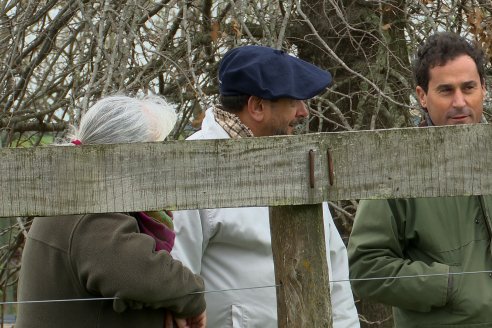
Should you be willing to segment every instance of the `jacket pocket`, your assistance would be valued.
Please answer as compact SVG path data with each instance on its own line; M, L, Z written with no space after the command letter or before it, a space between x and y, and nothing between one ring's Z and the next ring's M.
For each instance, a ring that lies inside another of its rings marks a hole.
M245 312L242 306L236 304L232 304L231 307L232 327L233 328L243 328L247 327L247 320L244 312Z

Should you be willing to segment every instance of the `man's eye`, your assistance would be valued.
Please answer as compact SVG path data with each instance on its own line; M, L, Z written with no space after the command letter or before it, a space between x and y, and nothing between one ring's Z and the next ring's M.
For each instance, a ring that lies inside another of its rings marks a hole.
M468 93L473 93L475 91L476 87L475 85L466 85L462 88L462 92L465 93L470 94Z

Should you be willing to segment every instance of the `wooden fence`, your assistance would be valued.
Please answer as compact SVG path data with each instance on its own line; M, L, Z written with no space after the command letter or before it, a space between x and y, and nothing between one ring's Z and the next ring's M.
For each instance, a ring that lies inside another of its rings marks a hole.
M299 136L248 138L237 140L179 141L159 143L100 145L76 147L42 147L23 149L0 149L0 217L50 215L167 209L184 209L254 206L269 206L276 281L283 286L277 290L279 327L331 327L331 309L321 207L322 201L371 198L427 197L488 194L492 193L492 147L488 146L492 136L492 127L486 124L475 125L314 134Z

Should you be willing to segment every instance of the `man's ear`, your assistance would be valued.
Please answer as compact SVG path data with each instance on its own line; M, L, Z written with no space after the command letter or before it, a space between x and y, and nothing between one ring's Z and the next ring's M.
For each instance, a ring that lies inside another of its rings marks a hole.
M426 93L422 87L418 86L416 88L416 92L418 99L420 103L423 108L427 108L427 98Z
M251 119L256 122L262 122L264 118L264 114L265 114L263 106L264 106L263 101L263 99L255 96L250 96L248 100L247 107L247 111Z

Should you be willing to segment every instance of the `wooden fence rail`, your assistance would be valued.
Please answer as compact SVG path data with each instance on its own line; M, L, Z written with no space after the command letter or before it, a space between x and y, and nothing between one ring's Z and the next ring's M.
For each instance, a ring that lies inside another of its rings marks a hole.
M174 210L181 209L254 206L271 206L272 243L277 281L284 282L278 294L280 327L331 327L331 318L328 279L325 260L324 241L320 204L327 200L375 198L424 197L487 194L492 194L492 149L489 145L492 138L492 127L486 124L475 125L314 134L299 136L252 138L238 140L180 141L157 143L105 145L73 147L42 147L23 149L0 149L0 217L28 216L151 210L166 208ZM287 250L283 240L285 236L297 236ZM309 263L311 271L297 263ZM287 301L297 299L297 306ZM284 220L292 220L292 224L285 224Z

